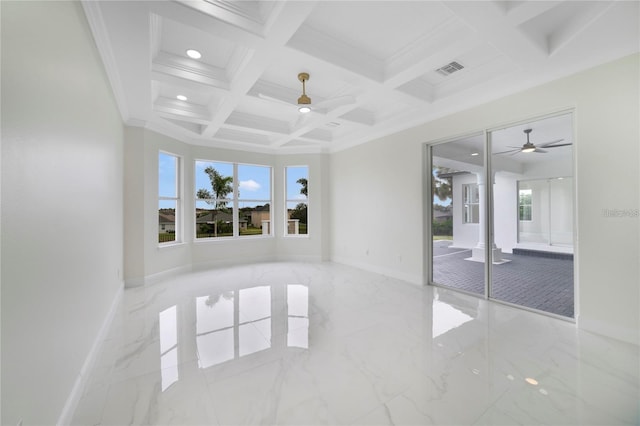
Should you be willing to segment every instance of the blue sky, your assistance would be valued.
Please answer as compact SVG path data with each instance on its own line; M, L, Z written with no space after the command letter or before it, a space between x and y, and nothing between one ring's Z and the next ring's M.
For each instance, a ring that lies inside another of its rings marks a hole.
M240 200L251 200L256 202L244 202L241 206L251 206L264 204L271 199L270 186L271 178L270 167L238 164L238 175ZM163 153L159 153L159 195L164 196L176 196L175 184L176 157ZM194 194L199 189L206 189L212 193L211 183L209 177L204 171L209 166L213 166L222 176L233 176L233 163L228 163L205 161L195 161L195 183ZM299 178L308 176L308 166L302 166L287 167L287 200L303 200L307 199L300 192L302 186L296 182ZM170 201L161 201L160 207L173 207Z

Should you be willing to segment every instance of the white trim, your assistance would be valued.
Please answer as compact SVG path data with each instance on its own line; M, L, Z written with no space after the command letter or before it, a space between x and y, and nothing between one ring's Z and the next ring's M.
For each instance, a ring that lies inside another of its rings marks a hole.
M122 88L121 80L114 54L111 48L111 45L100 7L98 2L86 0L82 0L81 4L91 31L109 81L116 102L123 122L128 122L132 119L129 111L127 107L126 96Z
M640 338L636 330L631 328L625 327L612 326L611 323L593 319L585 319L582 317L577 317L576 322L579 329L605 336L629 343L636 345L640 345Z
M106 337L115 316L116 311L122 300L124 289L124 283L121 282L107 314L95 338L92 346L77 376L74 384L56 424L59 425L66 425L70 424L72 420L87 383L89 374L92 370L97 359L102 343Z
M181 274L192 271L191 265L187 265L170 269L156 273L140 277L125 280L125 288L139 287L144 286L151 285L169 278L172 278Z
M403 281L407 282L414 285L422 287L424 286L423 281L424 280L422 276L418 274L409 274L396 270L380 267L367 263L353 260L342 257L338 257L332 256L330 260L332 262L354 267L360 269Z
M274 262L279 261L275 255L265 255L263 256L258 256L247 259L242 259L241 261L232 259L220 260L215 260L195 263L191 265L191 271L194 272L225 267L228 267L242 265L250 265L256 263Z
M322 256L318 255L277 255L277 262L289 262L310 263L322 263Z

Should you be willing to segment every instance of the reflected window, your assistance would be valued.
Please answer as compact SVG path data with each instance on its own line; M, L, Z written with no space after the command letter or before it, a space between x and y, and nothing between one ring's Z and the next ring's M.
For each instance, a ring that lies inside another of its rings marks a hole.
M230 360L234 358L234 344L235 340L234 333L234 292L228 292L220 294L200 297L196 297L196 339L199 367L206 368Z
M532 189L519 189L519 221L532 221Z
M288 325L287 336L287 346L290 347L308 348L309 323L308 312L308 302L309 298L308 291L308 287L301 285L287 285L287 292Z
M159 327L160 349L161 379L161 384L163 392L173 384L179 380L178 363L178 349L177 326L177 307L173 306L159 313Z
M273 294L271 286L259 286L196 298L196 342L199 367L204 369L272 348L273 344L272 319ZM287 309L279 312L287 318L287 347L308 348L309 321L308 312L309 289L303 285L287 285L286 290Z
M271 347L271 288L267 286L262 286L239 290L240 315L239 334L239 356L243 356L267 349Z
M478 184L462 184L463 200L463 223L479 223L479 199Z
M465 323L470 321L474 318L449 304L440 301L436 298L433 299L433 339L448 332L449 331L459 327Z

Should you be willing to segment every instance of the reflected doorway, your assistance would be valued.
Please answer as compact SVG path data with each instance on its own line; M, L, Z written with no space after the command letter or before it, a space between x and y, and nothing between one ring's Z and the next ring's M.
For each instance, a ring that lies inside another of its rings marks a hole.
M564 114L491 131L432 145L428 149L431 178L431 220L429 236L431 247L429 283L458 290L568 318L574 318L574 262L573 258L574 220L573 137L571 114Z
M469 137L451 141L431 147L432 211L432 283L479 295L485 295L485 275L483 262L466 262L465 259L472 257L474 248L484 241L484 199L484 192L479 182L482 182L484 173L484 134L477 134Z
M574 262L573 257L574 223L573 136L571 113L539 120L535 120L489 132L491 151L491 174L496 178L493 186L492 225L495 243L510 262L491 265L490 298L570 318L574 318Z

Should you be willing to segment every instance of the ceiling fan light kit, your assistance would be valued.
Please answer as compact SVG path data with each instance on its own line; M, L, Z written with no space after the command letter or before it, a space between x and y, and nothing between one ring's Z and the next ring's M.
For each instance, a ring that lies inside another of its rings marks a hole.
M497 154L505 154L514 155L520 153L547 153L546 148L555 148L572 145L572 142L564 143L559 143L565 139L560 139L552 141L542 144L536 146L534 143L530 142L529 137L532 130L531 128L523 130L527 138L526 142L520 147L512 146L508 146L515 149L494 153Z
M307 113L311 111L310 105L312 100L306 95L306 86L305 84L307 80L309 80L309 73L299 73L298 78L302 83L303 87L303 91L302 95L298 98L299 112L303 113Z
M532 131L532 129L525 129L524 132L525 133L527 137L527 141L523 146L521 149L521 152L526 153L530 153L535 151L536 150L536 146L529 141L529 136Z

